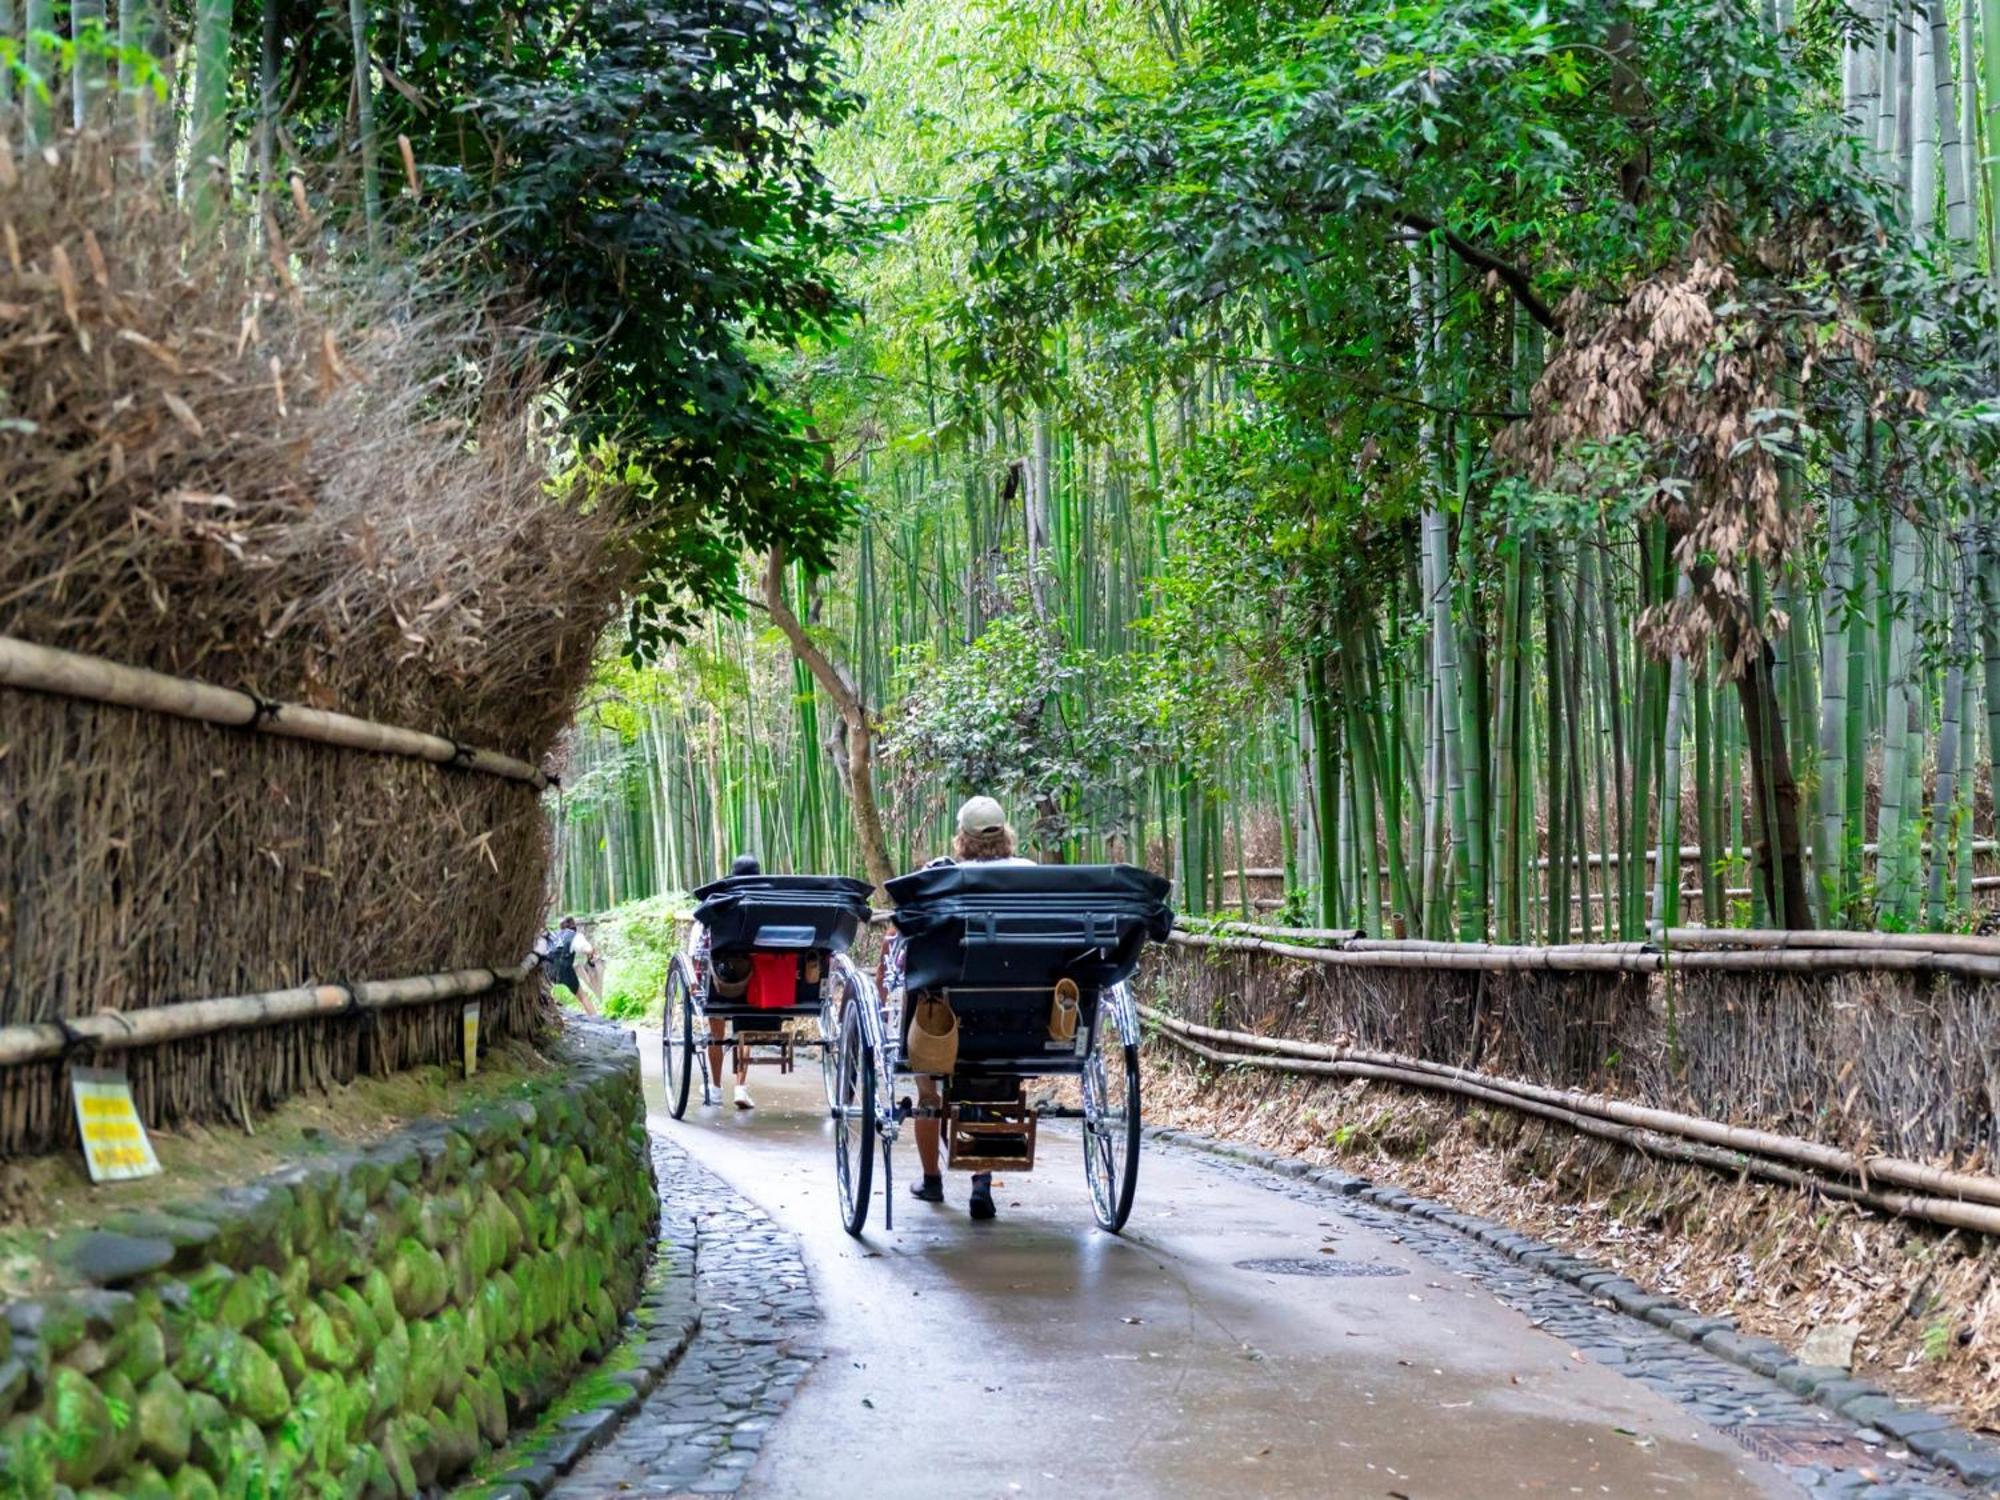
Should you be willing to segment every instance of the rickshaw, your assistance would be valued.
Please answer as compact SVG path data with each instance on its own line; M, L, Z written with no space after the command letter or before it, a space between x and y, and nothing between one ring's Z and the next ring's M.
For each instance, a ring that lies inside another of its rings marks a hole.
M727 877L695 890L697 905L686 948L672 958L666 982L663 1022L663 1071L668 1105L675 1119L684 1118L695 1073L700 1075L702 1104L714 1102L704 1049L777 1045L781 1069L789 1072L795 1051L818 1049L828 1102L833 1090L833 1045L842 1008L856 995L873 988L847 954L859 930L869 919L870 884L840 876L759 874ZM788 1021L815 1022L817 1034L809 1037L787 1031ZM711 1038L707 1022L718 1017L727 1023L721 1038Z
M887 882L895 929L885 943L882 988L863 991L840 1014L832 1099L839 1198L845 1229L859 1237L868 1217L878 1146L886 1228L894 1228L892 1148L905 1119L937 1118L945 1167L956 1172L1031 1171L1040 1120L1080 1119L1087 1186L1097 1224L1111 1234L1122 1230L1134 1202L1141 1135L1139 1017L1128 985L1145 942L1164 940L1173 926L1166 880L1130 866L1015 865L993 862L934 866ZM1081 1106L1030 1103L1026 1084L1040 1078L1076 1079ZM911 1044L920 1009L927 1012L915 1049L934 1061L941 1014L956 1041L948 1072L913 1063ZM940 1077L940 1101L928 1106L898 1091L924 1073Z

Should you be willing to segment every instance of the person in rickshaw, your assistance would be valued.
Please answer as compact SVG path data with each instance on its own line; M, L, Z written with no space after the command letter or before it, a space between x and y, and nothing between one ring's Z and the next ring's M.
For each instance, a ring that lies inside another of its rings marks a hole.
M980 863L1029 865L1035 862L1018 854L1015 830L1007 823L1002 806L992 797L982 795L969 798L958 811L953 854L932 860L927 868L941 865ZM913 1197L926 1203L941 1203L944 1197L940 1160L941 1122L935 1117L917 1117L912 1123L922 1176L909 1187ZM973 1173L968 1208L973 1220L992 1220L997 1212L991 1189L991 1172ZM936 1109L942 1102L942 1089L936 1075L918 1076L919 1103Z
M718 997L739 998L748 986L752 965L748 954L714 955L712 962ZM728 1024L723 1017L709 1017L708 1024L712 1040L707 1049L711 1081L718 1097L722 1090L722 1043ZM749 1051L747 1045L739 1041L733 1049L735 1083L733 1101L738 1110L749 1110L755 1106L747 1086ZM734 859L729 873L732 877L761 875L761 864L755 856L743 854Z

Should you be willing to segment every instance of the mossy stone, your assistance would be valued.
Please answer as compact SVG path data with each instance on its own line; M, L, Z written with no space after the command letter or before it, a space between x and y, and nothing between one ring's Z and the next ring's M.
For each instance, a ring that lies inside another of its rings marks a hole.
M0 1475L7 1476L21 1496L36 1497L51 1494L57 1483L57 1451L56 1436L51 1426L38 1415L22 1413L0 1424Z
M87 1319L80 1305L71 1297L58 1293L30 1299L23 1299L7 1304L6 1315L13 1332L35 1342L47 1359L58 1359L83 1341L88 1331Z
M382 1333L372 1310L353 1286L344 1286L320 1295L319 1304L335 1321L337 1331L354 1340L358 1357L378 1340Z
M288 1406L290 1389L278 1363L253 1340L233 1329L222 1327L202 1331L192 1341L176 1373L186 1382L215 1396L235 1410L259 1423L276 1420Z
M111 1411L102 1392L88 1376L68 1366L57 1366L52 1372L42 1411L55 1439L56 1478L75 1487L86 1485L109 1464L117 1449Z
M215 1320L231 1329L244 1330L261 1321L282 1293L279 1276L268 1266L258 1265L236 1278L224 1287L216 1308Z
M361 1444L351 1456L345 1473L350 1482L348 1493L358 1494L361 1500L394 1500L396 1488L383 1454L374 1443Z
M376 1266L362 1279L361 1294L375 1320L379 1336L385 1336L400 1321L391 1284L385 1271Z
M100 1377L97 1386L109 1409L113 1434L111 1456L105 1467L107 1473L119 1473L130 1464L139 1452L141 1435L138 1423L139 1394L129 1379L115 1370Z
M354 1231L345 1227L340 1227L328 1231L308 1254L309 1284L313 1289L330 1289L364 1274L369 1264L369 1245Z
M516 1281L508 1271L501 1270L495 1272L480 1289L477 1300L487 1341L493 1346L503 1346L514 1341L520 1330L520 1295Z
M142 1386L165 1367L167 1361L165 1336L161 1324L152 1317L140 1316L127 1331L124 1352L116 1368L136 1385Z
M409 1324L410 1357L408 1381L401 1407L408 1412L423 1412L435 1401L442 1377L438 1332L435 1323L429 1320L420 1320Z
M336 1375L321 1370L310 1373L294 1395L291 1408L277 1427L279 1439L296 1458L298 1470L309 1473L330 1470L337 1455L344 1455L347 1446L348 1396L344 1382Z
M170 1481L174 1500L220 1500L219 1492L214 1482L207 1473L193 1465L187 1465L176 1471Z
M146 1457L170 1473L186 1461L191 1448L193 1404L186 1389L170 1372L160 1371L153 1376L139 1393L137 1419L140 1447Z
M397 1500L414 1500L419 1491L417 1473L413 1466L409 1446L400 1422L391 1422L383 1433L379 1445L380 1453L391 1488L390 1493Z
M458 1240L466 1225L468 1210L463 1194L456 1190L448 1190L425 1199L419 1210L417 1236L425 1246L440 1250Z
M267 1320L254 1331L253 1337L260 1348L273 1359L282 1375L288 1390L295 1391L308 1373L307 1359L293 1330L277 1322Z
M126 1471L120 1481L119 1493L127 1500L174 1500L174 1490L158 1469L149 1464L140 1464Z
M481 1278L474 1272L468 1247L461 1241L448 1246L443 1253L443 1266L447 1291L445 1300L446 1304L466 1305L474 1299Z
M216 1440L218 1458L202 1465L215 1475L224 1500L275 1500L272 1468L268 1444L257 1423L244 1416L224 1425Z
M384 1338L373 1350L369 1372L370 1399L369 1420L371 1426L401 1408L409 1381L410 1341L405 1325L398 1323L392 1333Z
M449 1289L445 1265L442 1257L413 1238L405 1238L396 1246L388 1264L388 1279L397 1312L405 1319L426 1317L443 1305Z
M13 1414L25 1396L29 1385L29 1370L25 1361L15 1358L0 1358L0 1420Z
M294 1202L291 1190L279 1184L267 1182L229 1189L218 1195L218 1236L211 1249L215 1261L232 1265L265 1264L279 1267L293 1255L292 1217Z
M179 1283L183 1293L172 1300L179 1305L174 1309L186 1318L199 1323L212 1323L218 1321L223 1300L238 1278L236 1272L228 1265L212 1262L198 1268Z

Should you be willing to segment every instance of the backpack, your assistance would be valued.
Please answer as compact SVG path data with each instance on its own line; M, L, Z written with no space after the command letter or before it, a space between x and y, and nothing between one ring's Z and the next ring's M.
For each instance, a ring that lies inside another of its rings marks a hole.
M575 934L574 930L563 930L556 935L544 960L543 967L553 981L567 987L574 993L580 989L573 953Z

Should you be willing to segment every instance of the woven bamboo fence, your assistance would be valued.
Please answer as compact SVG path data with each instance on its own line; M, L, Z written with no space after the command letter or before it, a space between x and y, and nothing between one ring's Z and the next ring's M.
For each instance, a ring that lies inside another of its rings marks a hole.
M103 1055L128 1067L146 1123L244 1119L294 1093L355 1075L459 1059L461 993L384 1006L346 1004L120 1046L92 1021L228 997L335 988L348 999L375 983L488 969L506 977L481 995L483 1031L502 1037L530 1026L540 991L512 976L547 907L551 853L542 788L595 649L631 573L613 486L579 486L592 505L553 504L527 318L490 319L427 282L422 267L360 285L308 243L289 258L203 252L172 203L127 179L86 141L0 185L0 303L10 307L0 354L0 874L0 1038L65 1021L65 1052L0 1063L0 1157L71 1144L67 1066Z
M1856 1199L1888 1212L2000 1233L2000 1178L1991 1174L2000 1139L2000 941L1971 937L1676 930L1657 943L1530 948L1362 940L1347 934L1233 924L1212 932L1182 932L1150 958L1143 988L1160 1039L1215 1062L1398 1085L1540 1116L1651 1154Z

